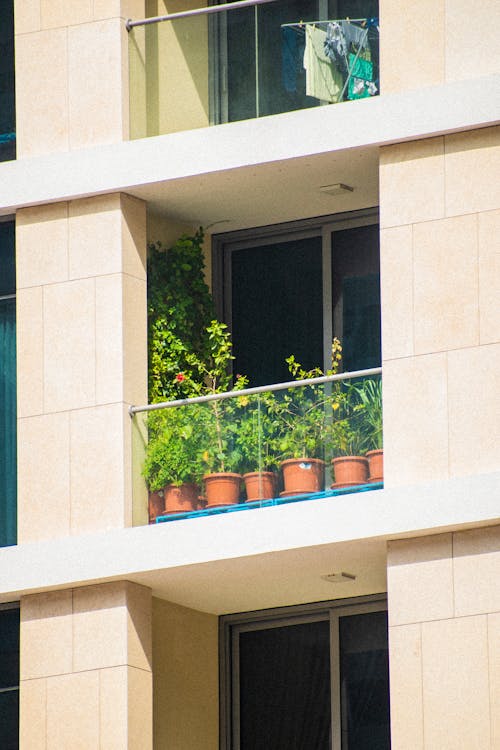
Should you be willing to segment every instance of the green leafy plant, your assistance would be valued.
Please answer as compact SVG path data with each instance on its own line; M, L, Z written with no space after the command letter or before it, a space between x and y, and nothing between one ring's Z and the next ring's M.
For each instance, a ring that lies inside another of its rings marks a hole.
M363 455L366 451L366 439L361 429L361 425L358 417L359 405L352 402L351 388L347 384L344 391L335 395L335 402L337 409L331 422L325 430L325 450L334 457L357 455Z
M215 395L224 393L230 390L240 390L247 385L247 378L238 374L233 385L229 366L233 360L231 337L226 325L216 320L212 320L206 330L207 336L207 346L204 359L194 352L186 352L186 369L180 380L181 387L191 396ZM204 410L205 416L200 427L199 438L205 447L202 455L207 472L239 471L241 456L236 439L238 428L237 416L241 408L234 397L226 399L214 399L199 407Z
M277 468L279 461L279 441L278 434L280 423L276 415L276 402L275 393L267 391L257 395L242 396L237 399L238 413L238 428L236 438L236 443L241 459L240 469L241 473L260 471L269 471Z
M336 395L340 392L335 383L329 384L316 384L308 386L299 386L276 394L275 408L271 410L280 421L278 444L281 459L308 457L319 457L323 454L325 437L332 410L337 411ZM337 373L342 357L342 348L339 340L335 338L332 343L332 366L325 373L318 367L306 371L293 355L286 359L290 374L297 380L307 380L325 375L333 375Z
M180 486L185 483L200 483L204 468L203 453L204 447L200 440L200 432L203 428L204 410L197 405L168 408L152 412L148 419L149 440L143 474L151 491L158 491L170 484Z
M382 382L380 378L375 379L367 378L361 382L353 384L352 388L357 392L361 408L359 413L360 419L360 428L364 436L365 442L365 451L372 450L382 449L383 445L382 395Z
M209 345L207 329L214 317L214 307L212 298L204 277L203 234L201 227L193 236L183 235L171 248L166 248L159 241L148 246L148 383L150 403L172 400L188 395L179 376L191 366L190 379L201 384L203 375L194 371L192 364L188 366L188 361L194 354L199 362L208 357Z
M332 420L326 431L326 440L327 450L335 457L340 456L363 455L369 450L382 447L382 402L381 381L367 379L362 381L339 383L333 396L332 407L334 411Z

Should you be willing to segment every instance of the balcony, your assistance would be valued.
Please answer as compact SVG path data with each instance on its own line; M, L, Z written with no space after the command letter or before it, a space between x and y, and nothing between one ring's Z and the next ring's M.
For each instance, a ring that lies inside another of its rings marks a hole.
M238 389L223 393L210 393L193 398L132 408L136 473L145 479L149 492L148 511L150 524L324 498L341 494L379 489L383 486L382 449L382 385L380 367L356 372L303 378L303 371L297 371L298 380L271 386ZM135 506L145 503L143 482L136 476Z
M265 116L374 96L379 92L379 53L378 4L373 0L365 0L359 5L366 17L347 20L350 5L338 2L335 18L325 11L324 4L308 0L241 0L236 2L172 14L168 16L129 21L130 97L130 138L141 138Z

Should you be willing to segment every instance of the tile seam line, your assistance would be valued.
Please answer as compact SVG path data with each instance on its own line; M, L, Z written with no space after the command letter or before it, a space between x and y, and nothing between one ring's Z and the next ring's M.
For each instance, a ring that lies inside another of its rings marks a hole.
M496 614L496 612L485 612L481 611L479 612L464 614L453 615L449 617L439 617L426 620L406 621L398 623L393 623L390 627L404 627L410 625L424 625L439 622L453 622L457 620L471 619L474 618L483 617L487 618L491 614Z
M72 23L64 25L50 26L43 26L40 22L40 28L27 31L15 31L15 38L31 36L37 34L55 31L59 31L68 30L74 28L78 28L82 26L87 26L104 22L118 20L123 21L124 26L128 19L126 17L118 15L113 15L105 18L93 18L89 20L76 23Z
M62 279L57 281L53 281L46 283L23 286L18 287L16 291L21 291L65 285L73 282L88 281L96 279L123 276L143 282L147 281L146 277L138 276L127 271L119 270L107 273L101 273L93 275Z
M100 403L94 403L86 406L70 407L66 409L57 410L45 412L19 417L20 420L34 419L36 418L59 414L70 414L74 412L79 412L87 410L109 406L114 406L121 405L128 408L131 404L129 402L122 400L117 401Z
M52 674L20 678L20 684L22 683L33 682L41 680L47 680L61 677L99 672L111 669L116 669L129 668L138 670L147 674L151 674L153 670L141 667L125 662L121 662L116 664L92 667L85 669L72 669L71 671L54 673Z

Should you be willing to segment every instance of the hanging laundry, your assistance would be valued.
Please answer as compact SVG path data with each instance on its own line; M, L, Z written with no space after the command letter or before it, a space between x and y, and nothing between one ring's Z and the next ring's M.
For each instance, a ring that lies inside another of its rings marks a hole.
M326 32L311 25L306 25L305 36L304 67L306 71L306 94L315 98L333 103L338 102L343 86L343 78L342 74L325 53L324 47L326 38Z
M358 49L369 50L368 33L368 28L364 28L346 20L343 20L339 22L348 50L351 44L355 46Z
M298 34L296 30L292 27L282 27L282 80L285 91L289 93L297 93L297 81L303 66L303 58L305 46L305 38L304 34Z
M325 55L329 57L332 62L336 64L343 76L347 76L348 68L347 56L348 50L348 46L342 28L338 22L329 22L327 28L324 49Z
M377 87L373 80L373 65L371 61L350 52L349 59L349 66L351 73L348 85L348 98L352 100L374 96L377 92Z

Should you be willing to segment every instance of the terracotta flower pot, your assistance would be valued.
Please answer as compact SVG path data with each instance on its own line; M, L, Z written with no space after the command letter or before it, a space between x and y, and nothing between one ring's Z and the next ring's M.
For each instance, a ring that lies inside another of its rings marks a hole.
M184 512L189 512L198 508L198 501L199 489L195 483L185 483L179 486L168 484L164 489L164 501L165 513Z
M284 491L280 493L281 498L298 494L306 494L321 491L324 487L324 471L325 463L322 459L301 457L303 458L289 459L282 462L281 466L283 474Z
M150 491L148 495L148 516L149 524L154 524L158 515L163 515L164 511L165 504L163 496L163 493L155 492Z
M332 463L335 477L335 481L331 488L338 488L366 484L368 481L368 462L365 457L357 456L345 456L332 459Z
M247 473L243 475L248 502L275 498L276 477L274 473L265 471L266 472L255 472Z
M208 474L203 477L205 488L205 495L207 503L207 508L218 506L237 504L239 500L241 481L242 478L240 474L229 472L216 473Z
M368 460L369 470L369 482L382 482L384 477L383 470L383 449L378 449L369 451L365 454Z

